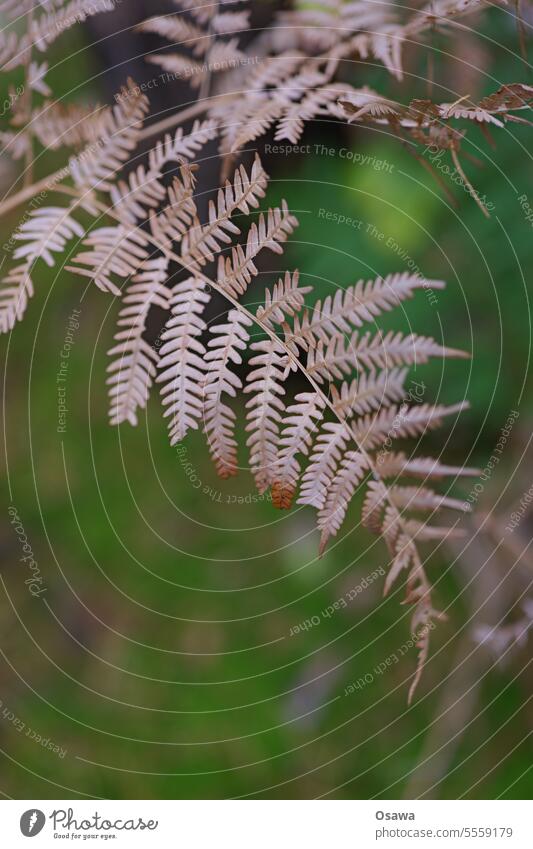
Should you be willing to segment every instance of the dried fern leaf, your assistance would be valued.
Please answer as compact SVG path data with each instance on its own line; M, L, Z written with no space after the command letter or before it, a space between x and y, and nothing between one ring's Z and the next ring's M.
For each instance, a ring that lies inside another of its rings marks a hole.
M250 434L246 443L250 451L250 465L259 492L263 493L275 482L280 424L283 420L285 407L282 397L285 393L284 383L288 369L288 357L281 345L270 338L269 340L252 343L250 347L254 354L249 361L250 369L244 391L253 395L246 404L247 412L246 432Z
M332 387L332 399L335 410L344 418L369 413L374 410L378 411L388 406L394 401L401 401L405 395L405 380L409 369L394 369L384 370L377 373L364 373L349 384L344 381L339 392L335 386Z
M479 470L467 467L459 467L444 465L434 458L409 458L403 453L387 453L382 457L378 457L378 466L380 474L383 478L397 477L401 475L426 479L430 478L441 479L445 477L468 476L475 476L479 475Z
M300 492L297 503L314 506L318 511L323 507L330 487L335 477L338 465L350 440L350 432L345 423L335 422L325 422L315 441L308 465L302 477Z
M219 35L229 35L248 28L249 24L250 11L246 10L230 11L220 12L214 15L210 22L210 30Z
M204 399L204 385L206 369L205 348L200 339L207 326L201 315L210 299L203 280L190 277L173 288L170 298L170 318L161 337L163 343L160 350L159 373L156 380L162 384L161 392L165 418L169 419L168 426L171 446L182 441L189 429L197 429L202 415Z
M413 364L420 365L425 363L432 357L462 358L469 356L461 351L442 346L429 337L425 337L414 334L405 335L400 332L389 331L385 335L380 331L373 336L369 331L361 335L356 330L349 339L340 334L336 334L326 341L319 340L314 348L309 348L306 365L308 373L320 382L340 379L356 370L380 368Z
M460 412L469 406L465 401L451 406L423 404L411 407L406 404L399 407L395 406L386 408L374 415L368 415L356 421L351 428L359 445L368 450L378 447L385 440L418 436L428 431L440 427L445 416Z
M287 140L294 144L298 142L304 132L305 124L322 114L324 106L330 102L337 101L339 96L339 88L324 86L310 90L300 102L288 106L278 123L275 135L275 140Z
M258 319L273 330L274 325L280 325L287 320L287 316L293 316L303 308L305 295L313 290L311 286L299 287L299 273L296 269L292 274L287 271L283 277L274 286L272 292L267 289L265 293L265 305L258 308L256 314Z
M15 160L19 160L27 155L30 145L30 138L28 133L23 131L16 132L8 131L0 131L0 142L4 153L7 154Z
M76 187L86 191L91 191L95 189L110 190L114 176L127 161L139 142L144 118L148 110L148 100L142 93L138 93L133 82L129 79L127 88L123 88L120 100L106 116L100 142L89 147L78 156L71 158L69 165Z
M115 7L115 0L71 0L71 2L56 10L32 20L27 38L29 43L43 53L64 31L78 23L82 23L90 17L96 14L113 11Z
M262 99L257 97L251 98L246 98L241 107L236 109L231 118L231 122L223 130L224 143L222 147L222 152L234 153L242 149L252 141L265 134L268 130L283 113L285 108L284 100L273 98Z
M282 254L282 245L297 225L297 220L289 211L284 199L281 208L268 209L266 219L263 213L259 215L257 223L253 222L247 237L245 250L238 244L231 249L230 257L219 256L217 275L217 284L226 292L233 297L237 298L245 292L252 278L259 273L253 261L262 250L268 249L277 254Z
M83 251L74 257L72 261L78 265L67 266L67 270L79 275L87 277L94 281L95 285L103 291L119 296L121 291L114 281L114 277L118 277L123 282L137 273L141 266L148 258L148 241L142 231L122 225L98 228L92 231L83 242L84 246L93 249L89 251Z
M32 211L28 220L15 231L13 238L18 242L24 243L13 252L14 260L27 259L32 262L41 257L49 267L53 267L55 263L54 253L59 254L63 253L68 241L76 237L80 240L85 234L84 228L62 207L45 207Z
M238 210L247 215L250 211L250 207L255 208L259 207L259 200L264 197L268 178L259 159L256 155L249 178L243 165L239 166L235 172L233 182L226 181L225 186L218 191L216 205L213 201L209 201L209 224L195 226L184 236L181 246L181 254L185 262L201 266L214 259L221 250L224 244L231 244L232 236L240 234L240 229L230 218Z
M395 550L392 563L386 577L383 592L384 596L388 595L392 587L402 572L406 572L416 564L416 549L410 536L404 533L398 528L397 532L392 532L395 538L394 545ZM389 516L389 525L396 525L399 521L398 513L390 509Z
M33 110L31 121L31 129L43 146L54 150L64 146L77 148L84 145L99 142L106 131L109 122L110 108L97 105L93 107L87 107L77 104L64 105L47 101L37 109Z
M143 339L148 312L154 304L164 310L168 309L169 291L165 285L168 273L168 260L162 257L145 261L139 273L134 276L124 295L118 319L118 329L114 337L116 344L107 353L113 360L107 370L109 374L107 381L110 399L110 423L115 426L127 421L133 426L137 425L137 411L146 407L151 386L156 374L156 368L159 356L156 350Z
M364 454L358 451L348 451L344 456L329 490L323 506L319 512L318 524L321 534L319 553L323 554L331 536L336 535L344 520L350 502L359 485L368 470L368 461Z
M180 162L182 158L192 160L196 155L207 143L215 138L217 134L217 126L213 120L209 119L204 121L195 121L190 131L186 134L180 126L174 135L166 134L163 139L158 139L155 145L149 152L149 167L152 172L162 172L163 168L170 162Z
M22 244L13 251L13 258L24 262L11 269L3 279L0 289L0 332L7 332L12 329L16 321L22 319L29 299L34 292L31 274L32 266L36 260L41 259L50 267L55 267L56 255L64 252L69 241L75 238L80 239L84 236L84 228L73 218L68 209L56 207L44 207L30 213L29 218L13 233L13 239Z
M0 332L6 333L12 330L16 322L22 320L29 300L33 296L34 290L30 272L32 263L29 261L10 269L1 282L0 291Z
M296 491L301 470L301 466L298 457L306 457L311 447L317 424L322 418L325 405L325 401L321 395L315 392L297 394L294 399L295 403L288 406L284 415L284 425L279 441L279 451L275 475L272 485L272 504L279 509L289 509L292 503Z
M145 20L137 27L140 31L154 33L164 37L175 45L184 45L190 48L195 56L202 56L209 49L210 37L204 30L193 23L182 15L153 16Z
M296 317L292 331L285 337L290 346L295 344L307 350L320 340L327 343L332 337L342 333L352 333L354 327L359 327L366 321L372 321L384 312L389 311L406 299L412 297L415 290L429 285L433 288L444 288L444 283L440 281L426 281L418 275L404 272L368 281L360 281L345 290L339 289L333 297L328 295L322 303L320 299L310 311L305 311L302 318Z
M467 531L460 528L450 527L440 527L430 525L426 522L419 521L414 519L409 519L402 522L402 528L409 537L417 542L436 540L445 540L457 538L463 538L467 535Z
M438 494L427 487L395 486L391 486L388 490L388 496L392 503L398 508L421 511L436 511L443 507L463 511L465 510L465 502L461 500L445 497Z
M183 79L188 81L192 88L199 88L204 80L207 73L207 65L192 60L187 56L174 53L167 54L151 54L146 57L148 62L156 65L161 68L169 74L174 76L179 79Z
M369 480L362 509L362 524L371 531L376 534L380 534L382 526L381 516L388 502L388 491L386 486L379 480Z
M178 244L189 230L197 224L197 208L193 198L194 188L194 180L190 169L182 169L181 178L175 177L167 190L167 203L158 213L150 215L150 227L152 234L163 252L170 255L174 246Z
M168 193L160 179L160 174L156 175L146 169L144 165L140 165L128 174L127 180L119 180L110 188L110 196L113 207L123 221L133 225L145 219L151 211L157 209Z
M252 321L239 310L234 309L229 311L226 323L210 327L210 338L205 359L207 369L204 387L204 408L203 421L210 452L220 477L224 479L237 474L237 443L234 435L235 413L223 400L224 395L236 397L238 390L242 389L242 380L231 370L231 364L239 366L242 362L242 353L248 348L249 336L248 328L252 325Z
M262 92L268 89L280 90L284 88L283 83L293 76L308 59L305 54L293 50L287 53L280 53L274 56L262 57L257 65L249 75L246 91L251 94Z

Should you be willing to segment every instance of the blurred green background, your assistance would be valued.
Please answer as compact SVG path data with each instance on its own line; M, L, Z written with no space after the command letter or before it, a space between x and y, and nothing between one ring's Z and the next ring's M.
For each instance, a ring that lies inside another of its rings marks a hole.
M327 617L321 613L385 563L385 548L358 526L357 504L352 507L338 540L320 561L311 510L277 514L266 500L246 499L254 490L247 470L231 483L218 481L199 433L187 439L185 455L169 446L156 392L138 429L108 427L105 372L117 306L94 288L84 295L81 278L39 265L35 272L35 294L24 322L0 342L4 363L5 465L2 476L0 666L1 793L14 798L81 797L142 798L280 797L393 798L422 793L438 798L528 798L531 793L531 678L527 645L502 665L489 658L481 674L470 620L477 602L463 562L447 547L436 551L428 566L438 604L449 616L432 635L432 653L413 706L405 703L416 654L411 648L381 676L372 671L398 653L409 637L409 611L401 606L402 586L382 601L382 578L357 595L355 602ZM472 352L472 360L422 366L412 376L428 384L428 398L451 402L469 397L472 409L425 441L421 454L445 452L447 461L484 467L512 409L521 414L497 476L485 485L485 511L516 475L517 453L530 432L531 399L524 387L530 355L530 313L526 277L533 252L530 227L517 201L522 192L532 197L528 128L510 125L495 134L496 150L471 126L465 148L483 161L480 168L463 161L475 186L496 208L487 222L473 201L455 188L455 209L420 164L382 131L342 128L316 121L302 141L311 145L310 155L264 156L272 179L268 201L285 197L302 222L283 258L273 259L264 283L286 268L298 267L318 295L357 280L406 268L409 257L427 277L449 281L433 305L422 292L380 326L413 329ZM68 43L71 59L58 41L51 76L56 96L68 85L70 100L82 97L75 87L100 70L80 31ZM523 63L513 55L517 35L509 28L506 47L491 47L487 69L472 80L472 96L524 78ZM67 433L57 434L56 375L71 310L82 309L69 364ZM11 503L18 511L48 590L36 600L26 590L20 549L6 510ZM39 177L65 163L62 153L45 153L36 165ZM389 163L379 168L353 162L339 153L344 147ZM362 222L360 228L323 220L321 208ZM421 767L442 727L445 750ZM1 225L4 242L22 214L18 209ZM102 96L102 79L84 87L83 98ZM316 616L320 623L291 636L291 628ZM346 695L346 688L369 673L373 681ZM375 70L367 82L385 84L386 72ZM333 155L315 154L315 143L335 148ZM249 294L252 301L262 298L262 279ZM457 659L466 648L467 659L457 680ZM396 83L389 83L391 96L405 97ZM41 744L48 740L65 752L54 753ZM435 99L456 99L435 88ZM413 76L414 95L425 89ZM347 78L361 80L357 66ZM391 237L403 256L386 244ZM454 68L459 88L461 64Z

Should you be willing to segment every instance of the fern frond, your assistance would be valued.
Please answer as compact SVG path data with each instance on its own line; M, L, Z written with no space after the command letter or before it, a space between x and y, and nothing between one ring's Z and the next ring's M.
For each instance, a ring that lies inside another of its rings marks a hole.
M171 445L181 442L189 429L197 429L203 408L205 371L206 373L205 348L200 338L207 326L201 315L210 299L203 281L193 276L173 287L170 298L170 318L161 337L163 343L160 350L159 373L156 380L162 384L161 393L165 410L163 415L169 419L168 426Z
M164 37L175 45L184 45L190 48L195 56L202 56L209 47L210 38L203 29L193 23L182 15L166 15L164 16L154 16L143 21L137 27L140 31L154 33Z
M330 487L335 477L338 465L350 439L350 432L345 423L335 422L325 422L317 437L310 457L310 461L302 477L300 492L297 502L299 504L311 505L320 510L324 505Z
M279 52L278 55L263 57L250 74L247 87L247 93L252 94L263 92L268 89L283 90L285 81L292 77L307 60L306 54L292 50L286 53Z
M158 139L154 147L149 150L149 166L151 171L161 173L163 168L170 162L180 162L182 158L192 160L195 156L207 143L215 138L218 132L215 121L210 119L203 121L195 121L190 131L186 134L180 126L174 135L166 134L163 139Z
M167 192L159 177L146 169L144 165L140 165L129 173L127 180L120 180L110 188L110 197L114 208L124 222L134 225L147 217L151 210L157 209Z
M274 286L272 292L267 289L265 293L265 305L259 307L256 314L259 320L271 328L275 325L281 325L288 316L293 316L303 308L305 295L313 290L311 286L299 287L299 273L296 269L292 274L287 271L284 278L280 279Z
M207 435L209 448L219 476L225 479L237 473L237 444L234 434L235 413L222 399L224 394L235 397L238 390L242 389L242 381L231 369L231 364L238 365L242 364L242 353L248 348L249 334L247 329L253 322L239 310L234 309L229 311L226 323L210 327L210 338L205 359L207 369L204 387L204 429Z
M42 53L65 31L78 23L82 23L90 17L96 14L113 11L115 7L113 0L70 0L72 1L57 10L40 16L32 21L28 35L28 41Z
M167 311L169 300L169 291L165 285L168 273L168 259L161 257L146 261L138 274L133 277L131 285L127 288L117 322L119 328L114 337L117 344L108 351L108 355L114 358L107 370L110 375L107 380L110 398L110 424L117 425L128 420L134 427L137 423L137 410L146 408L151 386L156 373L158 352L143 339L148 313L153 304Z
M415 639L418 652L416 669L408 693L408 703L411 702L421 677L423 669L428 658L430 633L433 627L435 619L445 619L444 615L433 609L431 599L431 589L416 547L412 542L406 539L404 544L408 549L408 565L410 569L407 584L407 591L405 602L413 606L414 610L411 622L411 631Z
M2 280L0 290L0 332L6 333L13 329L15 323L23 318L29 299L33 296L34 290L31 275L32 260L30 260L9 270L7 274Z
M278 17L278 27L288 30L288 39L294 46L299 47L307 52L328 52L339 48L343 41L359 31L375 32L393 20L390 5L375 5L362 2L353 2L345 3L341 0L327 0L316 7L302 8L281 13ZM347 44L347 52L351 48Z
M282 245L297 225L297 220L289 211L284 200L280 208L269 209L265 218L264 214L260 213L257 224L253 223L248 233L245 250L238 244L231 249L231 255L227 257L219 257L217 273L217 283L223 291L235 297L242 295L253 278L258 272L254 260L263 249L268 249L277 254L282 254Z
M364 373L349 384L344 381L339 392L335 386L332 387L332 399L334 408L343 418L368 413L374 410L381 410L387 407L394 401L401 401L405 395L404 383L409 369L398 369L384 370L376 374L374 372Z
M216 203L209 201L209 224L199 225L190 230L183 238L181 246L181 254L185 262L200 265L213 260L225 244L231 244L232 236L240 234L240 230L230 218L238 209L244 214L249 214L251 208L259 207L259 200L264 197L267 183L267 177L258 156L256 156L249 178L243 165L239 166L235 172L233 182L226 181L224 188L219 189Z
M210 21L211 30L219 35L229 35L248 28L249 24L250 11L245 10L233 11L218 12Z
M93 249L89 251L83 251L73 258L73 262L79 265L67 266L67 270L93 280L96 286L103 291L119 296L121 291L114 281L115 276L124 281L135 275L142 265L148 258L148 240L141 230L130 228L124 225L96 228L83 241L84 246Z
M167 192L167 203L158 213L150 215L150 227L152 234L157 241L162 251L168 253L172 251L172 247L180 242L190 228L197 225L197 208L193 198L194 186L194 179L190 169L182 169L181 178L175 177Z
M262 493L274 483L276 472L279 431L283 418L285 407L282 397L285 393L284 382L288 368L288 357L281 345L273 340L251 343L251 350L256 352L249 362L250 368L244 393L254 393L246 405L247 411L247 420L246 431L250 434L246 443L250 450L250 465L259 492Z
M177 15L155 16L141 23L138 28L143 31L156 33L165 38L174 45L182 46L197 59L203 58L203 63L192 60L182 53L150 54L148 61L161 67L167 71L187 80L193 88L198 88L213 74L237 67L247 57L238 47L238 38L222 39L236 31L247 29L248 11L223 11L224 2L219 2L201 7L190 7L185 10L189 16Z
M427 522L420 521L413 519L409 519L402 522L402 526L406 534L413 540L417 542L436 540L445 540L457 538L463 538L467 535L467 531L460 528L450 527L441 527L429 525Z
M388 501L388 491L385 485L379 480L370 480L367 485L367 489L363 503L361 517L363 526L367 528L376 534L381 534L381 517Z
M95 189L110 190L113 176L117 173L138 145L144 118L148 110L148 99L136 89L133 82L128 80L129 89L123 87L120 101L104 116L101 141L92 145L76 157L71 158L69 165L76 187L89 192Z
M13 236L14 240L25 243L14 251L14 260L25 259L33 261L41 257L49 267L53 267L55 263L54 253L60 254L64 252L67 242L76 237L80 240L85 234L84 228L62 207L44 207L30 213L29 220L22 224Z
M88 144L93 144L100 141L107 128L109 122L110 108L97 105L93 107L87 107L77 104L64 105L47 101L37 109L33 110L31 120L31 129L42 145L54 150L64 146L76 148Z
M326 341L321 339L308 350L306 367L309 374L319 382L341 379L355 370L381 368L396 366L426 363L430 357L464 357L469 356L461 351L443 347L430 338L411 334L407 336L399 332L390 331L384 335L381 331L373 335L369 331L361 335L355 330L351 337L347 339L339 333L334 335Z
M26 13L35 6L35 0L1 0L0 5L0 12L9 19L18 18Z
M397 507L411 510L432 511L438 510L442 507L464 511L465 507L464 501L450 498L439 495L428 487L396 486L391 486L388 490L388 496L392 503Z
M285 105L283 99L271 98L262 98L255 95L250 98L245 98L243 104L237 108L231 118L231 122L223 132L224 144L222 148L223 152L235 153L243 148L252 141L265 134L275 122L284 113Z
M287 140L295 145L304 133L305 124L322 114L324 106L329 103L337 101L339 96L339 89L331 86L324 86L316 88L310 83L307 87L311 89L299 102L288 106L278 123L275 135L276 140Z
M161 68L169 74L173 75L177 78L187 80L192 88L199 88L201 85L207 73L207 66L191 59L183 55L173 53L171 54L150 54L146 58L149 63L154 64Z
M384 24L379 32L359 33L349 42L349 48L364 59L372 57L380 61L393 77L400 81L403 81L402 58L402 49L404 38L403 30L400 26Z
M28 70L28 84L32 91L39 93L45 97L49 97L52 93L51 89L45 79L46 75L48 72L48 62L38 63L40 62L31 61Z
M379 446L384 439L414 437L441 426L444 417L461 411L469 406L465 402L449 406L424 404L414 407L405 406L386 408L374 415L368 415L356 421L352 428L359 445L369 450Z
M66 209L58 207L44 207L32 211L28 219L13 234L13 240L23 243L13 251L13 258L24 262L11 269L3 279L0 291L0 332L7 332L12 329L17 320L21 320L25 312L29 298L33 296L34 291L31 273L34 262L40 258L50 267L54 267L56 260L55 254L63 253L69 241L75 238L81 239L86 231Z
M23 131L16 132L10 131L0 131L0 142L2 145L2 151L16 160L22 159L28 153L30 142L28 133Z
M329 342L331 338L339 333L352 333L354 327L359 327L366 321L372 321L384 312L389 311L406 299L411 297L416 289L428 286L435 288L443 288L445 284L440 281L426 281L418 275L407 272L403 272L368 281L360 281L345 290L339 289L333 297L328 295L322 303L320 299L310 311L305 311L302 318L296 317L292 331L286 335L288 344L300 346L306 351L318 341Z
M190 0L174 0L175 5L181 8L192 16L199 24L205 26L209 24L213 28L213 22L216 17L224 13L225 7L237 5L245 0L219 0L215 3L205 0L191 7Z
M401 475L426 479L431 478L440 479L446 477L469 476L475 476L479 474L479 470L467 467L459 467L444 465L434 458L409 458L403 453L388 453L378 458L379 472L383 478L397 477Z
M368 470L368 464L366 456L358 451L348 451L344 456L329 490L323 506L319 512L318 527L321 532L319 552L322 556L331 536L336 535L344 520L350 502L360 483Z
M287 407L284 416L284 426L279 441L280 446L276 468L275 478L272 483L272 504L279 509L289 509L292 503L300 475L301 467L298 456L305 458L308 454L313 441L313 435L318 423L322 418L325 405L325 401L321 395L315 392L299 393L295 398L295 403Z
M237 66L247 58L245 53L238 48L238 39L234 38L226 42L218 40L215 40L209 51L208 56L209 63L208 68L210 72Z

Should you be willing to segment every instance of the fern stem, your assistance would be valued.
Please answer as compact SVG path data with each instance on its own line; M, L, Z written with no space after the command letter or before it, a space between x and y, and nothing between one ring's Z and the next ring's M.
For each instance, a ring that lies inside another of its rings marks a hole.
M452 146L451 151L451 155L456 169L463 180L473 198L485 217L490 219L490 214L467 177L460 163L456 150Z

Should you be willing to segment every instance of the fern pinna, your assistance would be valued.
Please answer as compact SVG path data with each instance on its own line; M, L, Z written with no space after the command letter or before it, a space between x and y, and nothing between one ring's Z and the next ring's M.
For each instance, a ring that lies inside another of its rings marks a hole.
M24 73L22 93L11 98L7 127L0 128L0 142L14 160L23 162L22 187L0 204L4 212L28 201L42 189L63 199L26 212L12 236L13 256L0 285L0 329L8 333L23 316L39 277L38 262L52 266L76 242L68 268L120 302L107 377L111 424L135 424L156 387L172 445L182 441L190 430L202 429L217 472L223 479L235 475L240 465L236 433L240 395L244 401L247 461L260 493L270 490L274 507L287 510L295 502L315 511L321 554L338 533L355 494L363 494L362 523L385 540L392 560L384 591L405 576L419 658L409 697L413 694L428 652L431 623L439 617L418 544L459 532L432 520L440 508L458 510L463 504L432 489L432 482L472 473L428 457L416 459L395 449L396 439L420 436L463 409L465 401L447 407L412 398L406 383L410 366L435 357L463 357L426 336L379 330L379 318L425 287L442 288L442 281L425 281L416 273L398 273L374 280L345 281L347 286L312 303L311 288L297 271L288 271L264 294L263 303L253 312L242 300L252 284L257 292L259 257L264 251L280 254L298 223L284 200L275 208L264 207L268 178L258 155L249 169L238 161L241 150L271 129L277 141L297 142L311 120L372 124L407 143L420 160L432 149L449 153L459 176L485 214L489 211L472 187L457 157L466 131L454 122L496 130L508 122L529 123L521 116L533 99L533 87L515 82L475 101L465 96L446 104L408 96L406 106L368 87L358 74L379 61L403 85L402 52L427 50L434 31L459 35L463 16L492 5L482 0L434 0L413 10L399 5L331 0L309 4L297 2L275 14L269 30L253 32L247 48L241 42L251 19L240 0L190 4L175 0L176 13L148 18L139 28L169 41L169 52L152 52L146 60L164 72L165 85L185 76L200 95L197 103L144 127L150 104L131 80L111 106L59 103L51 99L45 50L69 28L95 14L113 11L114 0L0 0L0 10L15 27L0 34L1 70ZM216 137L225 175L204 219L199 213L195 191L197 154ZM33 183L34 146L70 150L68 167ZM154 307L168 315L156 346L147 342L147 321ZM227 313L210 323L206 313L214 291L225 299ZM150 137L156 139L145 161L130 168L140 144ZM293 372L307 383L293 395ZM346 81L354 65L358 68L357 87ZM168 128L189 122L189 132Z

